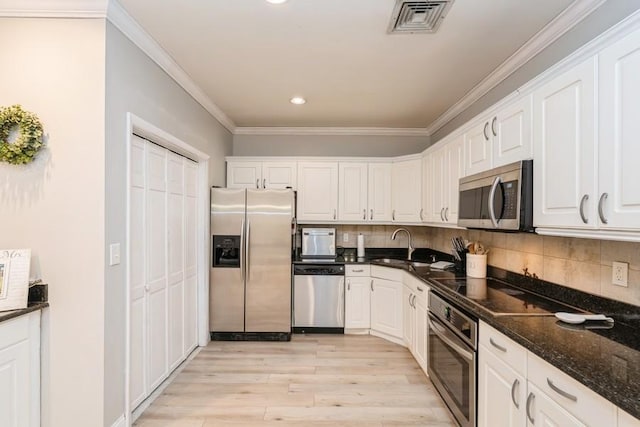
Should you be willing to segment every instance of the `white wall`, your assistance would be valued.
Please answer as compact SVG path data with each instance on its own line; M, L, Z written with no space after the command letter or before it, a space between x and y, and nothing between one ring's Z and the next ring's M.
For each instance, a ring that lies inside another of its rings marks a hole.
M0 106L18 104L40 116L47 138L47 148L29 166L15 166L0 163L0 248L31 248L34 257L32 271L49 284L50 318L49 391L50 405L42 411L50 411L51 427L100 426L103 420L104 294L104 82L105 64L104 60L105 20L0 18L0 37L2 48L2 65L0 69Z
M125 248L126 223L126 113L130 112L200 150L210 155L209 168L209 185L225 185L225 156L232 154L232 135L140 50L117 29L109 23L106 29L106 232L106 245L119 241ZM109 426L124 412L125 319L125 293L126 267L124 263L118 266L107 267L105 273L105 343L104 425ZM124 252L121 259L126 260ZM105 255L104 264L108 263Z
M347 135L343 136L331 135L235 135L233 141L233 155L238 156L351 156L390 157L421 152L428 146L430 141L428 136L367 136Z

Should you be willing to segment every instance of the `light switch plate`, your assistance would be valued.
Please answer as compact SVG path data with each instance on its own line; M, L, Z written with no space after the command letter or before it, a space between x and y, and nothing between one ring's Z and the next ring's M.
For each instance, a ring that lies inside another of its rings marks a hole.
M612 262L612 283L615 285L626 287L628 286L628 263L620 262Z
M349 234L347 233L343 233L343 243L348 243L349 241Z
M115 243L110 245L109 249L110 261L110 266L112 266L120 264L120 245L119 243Z

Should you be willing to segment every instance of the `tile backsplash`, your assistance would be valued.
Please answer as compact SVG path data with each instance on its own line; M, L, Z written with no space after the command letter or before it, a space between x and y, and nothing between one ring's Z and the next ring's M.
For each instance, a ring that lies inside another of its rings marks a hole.
M527 233L504 233L469 230L413 226L405 227L412 233L413 247L427 247L449 253L451 249L451 237L459 235L470 240L478 240L490 249L487 264L522 274L525 268L528 272L548 281L631 304L640 305L640 243L545 236ZM365 235L365 247L407 247L406 235L400 233L395 241L390 239L392 232L399 227L386 225L377 226L339 225L337 229L337 246L355 247L358 233ZM621 287L612 284L612 261L629 263L628 287ZM342 241L344 233L348 234L347 242Z

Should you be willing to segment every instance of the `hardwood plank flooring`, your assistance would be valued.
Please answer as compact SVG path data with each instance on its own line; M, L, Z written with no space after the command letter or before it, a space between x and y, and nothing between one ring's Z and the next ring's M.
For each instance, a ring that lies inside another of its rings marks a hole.
M134 424L138 427L197 427L300 426L385 427L417 426L451 427L456 425L431 383L405 348L376 337L363 335L294 335L290 343L253 342L212 342L194 358Z

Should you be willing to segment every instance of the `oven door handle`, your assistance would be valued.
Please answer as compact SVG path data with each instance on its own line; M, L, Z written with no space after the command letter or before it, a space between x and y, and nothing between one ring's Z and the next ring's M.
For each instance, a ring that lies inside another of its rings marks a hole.
M492 184L488 198L488 205L490 218L494 228L498 228L498 220L496 217L494 206L495 196L496 190L498 186L501 182L501 178L499 176L494 179Z
M440 322L435 319L430 313L428 318L430 329L443 341L448 345L460 355L469 361L473 361L474 356L473 353L462 347L455 342L458 338L450 331L444 327L439 325Z

